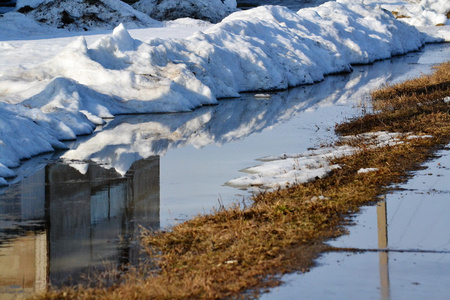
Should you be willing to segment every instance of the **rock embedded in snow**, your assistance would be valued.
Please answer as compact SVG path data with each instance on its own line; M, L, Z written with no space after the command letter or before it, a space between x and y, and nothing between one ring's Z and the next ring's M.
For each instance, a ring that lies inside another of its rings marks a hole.
M219 22L228 15L236 10L237 5L235 0L185 0L181 1L167 0L140 0L140 1L132 5L135 9L144 13L157 20L163 21L164 20L174 20L180 18L188 18L186 17L208 21L215 23Z

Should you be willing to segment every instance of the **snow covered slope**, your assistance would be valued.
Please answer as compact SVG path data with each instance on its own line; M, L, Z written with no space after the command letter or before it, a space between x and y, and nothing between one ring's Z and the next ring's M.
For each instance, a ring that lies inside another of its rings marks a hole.
M50 0L36 2L32 1L29 3L22 1L18 3L19 10L32 19L55 28L64 28L77 31L83 30L88 31L88 30L109 29L122 23L129 28L139 28L159 25L159 23L145 14L135 10L127 4L119 0L60 0L58 1Z
M225 17L236 10L236 0L186 0L182 1L164 0L142 0L132 5L137 10L143 12L155 19L162 21L165 20L171 20L188 17L198 19L204 20L216 23L220 21Z
M378 8L346 3L328 2L318 7L301 10L297 13L280 6L266 6L234 13L218 24L185 39L151 39L146 42L132 38L123 25L118 26L110 36L105 36L89 46L82 36L70 44L53 58L37 66L13 68L0 76L0 96L2 102L7 103L0 107L0 118L15 120L0 130L0 177L12 176L10 168L18 165L21 159L59 147L58 140L73 139L76 135L89 133L106 118L125 113L175 112L188 111L200 106L214 104L217 98L228 97L238 97L240 92L249 91L281 89L292 86L320 81L328 74L351 71L351 63L368 63L418 49L425 42L425 36L414 28L395 19L390 13ZM23 138L23 120L27 120L27 135L20 144L15 141L16 137ZM0 47L9 47L7 42Z
M402 21L411 25L421 27L423 26L450 25L450 21L447 16L450 11L450 1L446 0L412 0L404 2L400 2L396 0L386 0L382 1L370 0L365 0L364 3L370 3L381 6L386 9L393 12L394 15ZM355 2L352 0L347 0L350 2Z

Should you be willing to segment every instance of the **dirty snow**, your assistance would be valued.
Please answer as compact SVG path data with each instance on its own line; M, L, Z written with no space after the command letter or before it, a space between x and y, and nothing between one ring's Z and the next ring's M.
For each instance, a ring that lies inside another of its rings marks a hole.
M0 117L0 184L5 184L4 178L15 176L11 169L19 164L21 160L37 154L66 147L59 141L73 139L78 135L90 133L107 119L119 114L191 111L199 106L216 104L219 97L238 97L242 91L264 91L320 81L327 74L352 71L351 64L371 62L418 49L426 41L434 40L405 23L395 19L383 9L342 2L328 2L318 7L303 9L296 13L279 6L266 6L234 13L215 25L183 21L164 27L162 23L152 23L155 27L139 31L133 37L123 24L116 27L112 34L79 36L66 30L58 30L50 26L39 24L19 13L8 13L0 18ZM197 29L202 29L187 38L182 32L191 33ZM116 0L102 1L115 7ZM123 10L124 15L133 12L128 8ZM48 1L36 5L45 5Z

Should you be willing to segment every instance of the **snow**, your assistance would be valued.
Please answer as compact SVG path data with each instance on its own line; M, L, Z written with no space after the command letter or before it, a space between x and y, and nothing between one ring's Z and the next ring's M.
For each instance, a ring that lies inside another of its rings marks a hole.
M353 154L357 149L353 147L346 146L325 148L314 151L309 151L303 154L291 155L284 155L278 158L273 158L273 161L268 158L262 158L266 161L261 165L241 170L243 172L252 174L228 181L225 185L241 188L255 187L258 189L269 189L285 187L295 183L305 183L316 178L322 178L335 169L340 168L340 165L331 165L329 162L331 159Z
M343 145L310 150L299 154L285 154L278 156L265 157L260 159L263 163L257 166L241 170L245 173L249 173L249 175L244 176L230 180L225 184L227 185L243 189L253 189L257 191L266 190L270 190L287 187L293 184L300 183L305 183L318 178L323 178L333 170L341 167L335 164L330 163L332 160L351 155L361 150L360 148ZM403 143L400 138L404 137L407 139L418 137L410 134L381 131L342 137L342 141L351 141L356 140L366 145L368 149L379 148L397 145ZM360 174L377 171L379 169L367 167L360 170L356 173Z
M25 6L29 6L34 8L36 7L40 4L46 1L47 0L17 0L16 8L21 8Z
M236 10L236 0L186 0L182 1L164 0L142 0L132 5L135 9L144 13L158 20L171 20L185 17L189 17L197 19L205 20L216 23L221 21L225 17Z
M338 0L342 2L346 1L350 3L360 2L375 7L380 7L394 14L399 20L415 27L422 32L427 34L427 38L426 42L435 42L450 41L450 31L448 28L450 21L447 17L447 15L450 11L450 1L446 0L409 0L405 1L391 0L360 0L356 1L352 0Z
M294 12L282 6L265 6L233 13L216 25L202 21L186 19L160 23L117 0L102 0L105 23L80 23L85 1L58 1L58 5L50 6L51 1L30 1L36 9L25 15L15 12L4 14L0 19L0 121L0 184L5 184L4 178L14 177L12 168L18 166L22 160L41 153L66 148L61 141L74 139L79 135L92 133L97 126L119 114L186 112L205 105L216 104L219 98L236 97L243 91L261 91L254 96L266 101L270 96L267 91L320 81L328 74L352 71L351 64L367 63L416 50L427 41L437 41L448 33L448 26L442 26L432 32L435 36L423 34L413 27L392 17L392 15L379 7L348 3L342 0ZM64 10L75 20L64 25L65 29L56 29L57 16ZM50 17L45 25L34 21L47 6ZM329 166L320 171L312 170L308 176L321 177L334 166ZM81 36L75 31L83 28L101 30ZM103 30L119 21L123 22L110 34ZM436 9L440 5L430 1L420 6ZM235 1L226 1L227 7L233 7ZM126 28L149 27L140 31ZM295 170L295 177L303 180Z
M360 174L364 174L372 172L375 172L379 170L378 168L362 168L356 173Z
M139 28L159 25L159 23L145 14L134 9L127 4L119 0L103 0L99 1L71 0L61 0L57 1L51 0L47 0L40 3L32 3L34 7L30 12L23 12L30 18L53 27L61 28L65 28L69 30L91 30L108 29L112 26L117 26L122 23L129 28ZM18 4L22 6L23 2Z

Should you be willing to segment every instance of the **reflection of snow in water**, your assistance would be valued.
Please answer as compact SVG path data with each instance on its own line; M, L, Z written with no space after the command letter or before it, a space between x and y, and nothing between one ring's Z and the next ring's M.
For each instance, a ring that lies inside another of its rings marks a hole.
M361 90L367 83L361 74L356 74L348 81L343 80L344 76L335 76L327 78L325 82L315 85L301 87L271 94L271 98L265 102L254 98L252 94L244 95L241 99L231 100L222 100L218 106L201 108L191 113L180 114L119 116L85 142L81 142L63 155L64 159L70 161L86 161L91 160L109 167L114 167L119 173L124 173L134 161L153 155L163 155L170 149L192 145L198 149L210 144L220 145L241 140L252 134L266 130L283 123L304 111L310 111L322 106L332 105L338 102L347 101L343 95L354 95L366 92L369 87L365 87ZM384 82L389 75L384 75ZM350 84L351 88L346 87Z

